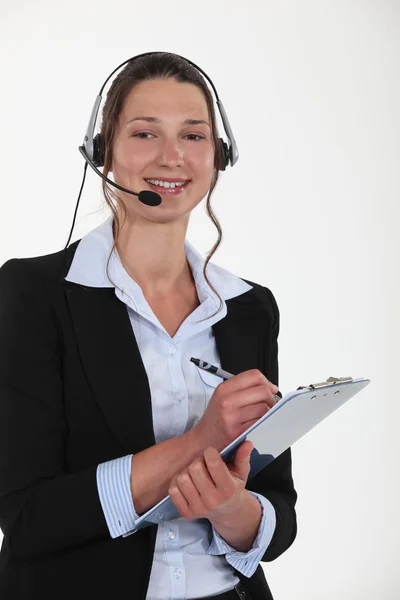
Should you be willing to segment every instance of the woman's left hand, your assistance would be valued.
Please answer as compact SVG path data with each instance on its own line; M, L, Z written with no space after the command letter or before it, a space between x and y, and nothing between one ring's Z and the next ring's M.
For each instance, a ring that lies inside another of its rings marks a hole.
M174 476L170 484L168 491L172 501L181 516L187 519L204 518L215 519L219 516L234 512L243 502L245 487L250 470L250 455L253 448L253 443L247 440L238 447L233 462L227 465L222 459L217 449L213 447L209 447L186 468L180 473Z

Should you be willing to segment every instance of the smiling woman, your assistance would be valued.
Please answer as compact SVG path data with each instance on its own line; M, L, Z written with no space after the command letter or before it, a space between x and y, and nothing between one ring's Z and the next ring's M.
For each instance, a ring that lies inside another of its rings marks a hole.
M131 58L112 82L104 104L100 134L93 135L103 87L98 95L81 152L93 168L103 166L103 191L111 213L106 222L60 252L44 256L8 260L0 269L0 525L5 537L0 556L0 600L70 600L74 598L161 600L167 598L227 600L273 600L260 563L276 559L293 543L296 535L296 494L291 473L290 448L249 480L251 443L241 444L231 465L223 462L219 452L276 404L272 389L278 384L279 309L270 289L239 277L209 261L221 242L222 232L209 203L220 172L237 161L237 150L221 103L215 94L230 147L218 135L212 97L200 69L179 55L157 52ZM185 237L191 213L206 195L206 209L218 232L218 239L206 261ZM169 494L181 517L135 531L138 516ZM189 360L194 355L237 375L224 382L212 381ZM160 204L145 201L133 190L144 190L148 198L159 194Z
M144 182L155 192L169 196L182 196L182 203L174 205L174 210L183 212L188 220L191 211L204 197L211 185L213 175L215 150L208 119L208 109L202 92L194 84L180 83L173 78L167 78L141 82L134 87L128 95L119 119L119 125L114 138L112 170L116 181L125 187L140 189ZM136 114L140 115L143 108L158 116L139 116L129 119L129 115ZM160 211L171 209L172 205L160 204ZM132 207L128 202L127 210L134 209L138 203L134 202ZM176 218L178 213L170 212L170 218ZM182 120L182 115L193 115L193 117ZM207 117L195 119L196 115Z
M177 82L173 77L163 79L158 78L136 84L127 96L119 118L119 125L114 137L113 148L112 170L116 181L125 187L139 190L149 179L160 182L182 182L186 184L180 193L186 192L180 203L173 206L175 211L183 211L187 220L191 211L206 194L211 185L213 175L215 150L208 120L208 109L203 93L193 84ZM150 185L162 194L171 189L169 185ZM126 204L127 211L143 208L146 215L146 209L135 202ZM164 203L159 206L159 211L149 210L157 217L159 212L172 207ZM145 109L158 117L129 116L141 115ZM177 218L178 212L170 213L170 218ZM182 121L182 115L190 116Z
M103 180L103 190L106 201L114 215L114 246L110 251L109 261L115 246L126 270L141 286L144 294L153 295L175 289L176 285L192 288L194 284L189 268L180 251L177 257L168 237L157 235L160 256L170 257L169 263L175 265L169 273L164 260L162 267L149 263L146 243L141 237L149 220L154 228L162 224L161 232L174 231L174 239L179 231L180 242L178 247L182 248L191 212L207 194L206 211L218 231L218 239L204 263L203 274L209 286L219 296L207 274L207 265L222 241L222 229L209 203L220 173L226 166L222 150L222 141L219 137L211 93L199 72L180 57L166 53L155 53L135 59L127 65L113 81L103 108L101 134L104 144L104 176L112 171L115 182L129 189L154 191L167 200L156 207L149 208L127 194L117 193ZM218 312L223 305L220 297ZM159 247L164 239L164 248Z

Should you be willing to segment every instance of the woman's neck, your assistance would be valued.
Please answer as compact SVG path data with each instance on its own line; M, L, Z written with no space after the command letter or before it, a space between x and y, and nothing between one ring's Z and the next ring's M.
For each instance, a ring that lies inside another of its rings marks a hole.
M194 282L191 270L185 254L184 245L185 238L181 228L177 235L172 235L173 231L160 227L151 227L143 228L133 224L129 227L125 222L120 232L116 246L122 264L130 277L138 283L144 293L150 296L167 295L192 286ZM114 240L115 238L115 229L113 224Z

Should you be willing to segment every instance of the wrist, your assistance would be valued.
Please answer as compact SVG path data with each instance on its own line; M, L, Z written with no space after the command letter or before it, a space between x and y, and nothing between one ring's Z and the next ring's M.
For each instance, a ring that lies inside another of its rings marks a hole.
M209 519L211 523L218 533L231 547L240 552L247 552L251 550L258 534L260 525L262 518L262 508L258 499L245 489L242 499L242 505L237 508L236 512L232 512L228 511L217 516Z
M196 426L181 436L184 443L185 448L189 451L187 453L191 455L197 456L203 453L207 446L205 446L200 437L198 429L196 429Z
M232 526L236 528L236 519L240 518L251 510L258 509L260 505L257 498L254 497L248 490L244 488L234 496L231 503L227 503L219 512L218 510L208 519L215 525L222 525L226 527Z

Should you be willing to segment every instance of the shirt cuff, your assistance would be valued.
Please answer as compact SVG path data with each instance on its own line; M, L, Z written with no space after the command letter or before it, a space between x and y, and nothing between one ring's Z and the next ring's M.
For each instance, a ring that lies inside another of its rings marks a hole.
M213 538L206 554L221 555L225 554L227 562L238 571L247 577L251 577L255 572L260 561L271 541L276 527L276 517L275 510L270 501L260 494L250 491L259 500L262 510L262 516L257 535L254 541L253 546L248 552L241 552L236 550L232 547L220 536L218 532L212 524Z
M132 498L130 482L131 478L132 454L126 456L99 464L96 473L98 492L101 504L111 537L115 538L127 533L133 529L138 516L135 510Z

